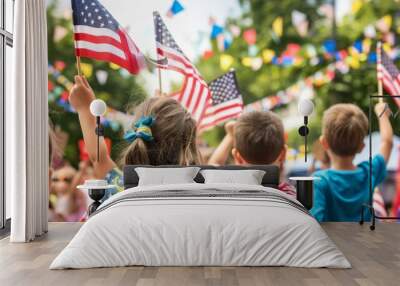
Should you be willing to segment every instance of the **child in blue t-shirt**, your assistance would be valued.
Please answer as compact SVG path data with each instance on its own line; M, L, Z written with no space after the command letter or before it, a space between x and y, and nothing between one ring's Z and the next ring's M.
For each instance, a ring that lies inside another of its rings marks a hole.
M322 145L327 152L331 162L331 168L315 172L314 176L321 179L314 181L314 204L311 210L312 215L319 221L359 221L360 217L362 204L368 202L369 198L369 161L362 162L358 165L353 164L354 156L364 148L363 140L368 132L368 120L364 113L356 106L352 104L336 104L325 111L323 119L322 135L320 139ZM383 181L386 175L386 164L389 159L393 143L393 132L389 118L390 112L384 103L378 103L375 107L375 112L378 118L380 133L380 153L372 158L372 190ZM366 220L370 218L370 214L368 210L365 213Z

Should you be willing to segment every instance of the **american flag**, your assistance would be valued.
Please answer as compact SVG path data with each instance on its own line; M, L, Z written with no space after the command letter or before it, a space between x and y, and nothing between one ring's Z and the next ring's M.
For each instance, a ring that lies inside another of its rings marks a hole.
M158 12L154 12L153 16L155 28L157 51L158 58L167 58L168 62L169 63L159 68L177 71L185 76L183 87L180 92L174 96L191 114L194 119L200 124L208 101L211 95L207 84L203 79L195 67L185 55L172 36L166 26Z
M389 57L383 50L380 43L378 43L377 48L378 57L377 68L377 75L378 81L381 81L383 86L387 92L391 95L400 95L400 73L398 69L393 62ZM399 107L400 105L400 98L393 98Z
M144 56L124 29L119 24L111 14L96 0L72 0L75 45L76 56L85 57L114 63L119 66L124 68L133 74L139 73L142 68L146 67L145 57Z
M200 123L199 130L202 131L213 127L218 124L233 118L237 118L243 112L243 102L241 94L238 87L235 71L232 70L216 79L209 84L211 95L211 99L208 104L203 118Z

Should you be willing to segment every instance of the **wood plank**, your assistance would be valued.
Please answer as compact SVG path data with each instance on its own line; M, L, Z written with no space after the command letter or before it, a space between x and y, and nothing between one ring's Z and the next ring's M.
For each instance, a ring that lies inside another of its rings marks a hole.
M392 223L379 223L375 231L371 232L367 225L361 226L355 223L327 223L322 225L329 236L344 253L354 268L345 270L341 269L315 269L280 267L128 267L74 270L63 270L51 271L47 268L55 257L67 244L80 228L81 223L50 223L49 233L29 244L12 244L6 239L0 240L0 285L4 286L13 285L64 285L68 286L77 285L125 285L148 286L169 286L192 285L204 286L225 285L249 286L282 285L399 285L400 261L400 224Z

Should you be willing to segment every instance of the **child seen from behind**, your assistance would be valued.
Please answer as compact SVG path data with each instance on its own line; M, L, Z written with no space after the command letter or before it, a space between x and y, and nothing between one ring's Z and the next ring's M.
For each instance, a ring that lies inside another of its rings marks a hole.
M208 164L215 165L224 165L231 151L236 165L258 165L273 164L278 166L282 172L286 158L287 146L285 142L284 128L282 122L278 116L272 112L263 112L255 111L241 115L236 123L230 122L226 125L227 134L210 159ZM280 182L279 189L287 194L295 197L296 193L295 188L287 182Z
M360 217L362 204L368 202L369 198L369 162L365 161L355 166L353 162L356 154L362 151L364 147L363 141L368 132L368 120L364 113L355 104L336 104L324 112L323 120L322 135L320 139L322 145L327 152L330 159L331 164L329 169L317 171L313 175L321 179L314 181L314 204L311 210L312 215L319 221L359 221ZM372 187L373 189L383 181L386 175L386 165L389 159L393 142L393 131L389 119L389 112L384 103L378 103L375 107L375 112L378 117L380 133L380 153L372 158ZM370 216L369 211L365 215L368 220Z
M199 163L199 155L196 144L196 124L187 111L174 99L164 96L156 96L147 99L135 108L132 128L124 135L127 145L121 156L122 165L191 165ZM93 165L96 179L106 179L109 183L117 185L119 190L123 190L122 173L115 162L108 154L104 138L100 137L100 158L97 162L97 137L95 133L96 123L95 117L90 112L90 104L95 98L95 94L84 77L76 76L74 85L70 93L69 100L71 104L78 113L86 148Z

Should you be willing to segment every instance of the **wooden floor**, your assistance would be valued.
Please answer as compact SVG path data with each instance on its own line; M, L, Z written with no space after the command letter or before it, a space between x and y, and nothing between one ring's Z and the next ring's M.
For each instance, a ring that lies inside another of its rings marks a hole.
M7 237L0 241L0 286L35 285L69 286L82 285L138 285L142 286L163 285L169 286L188 285L247 285L347 285L400 285L400 224L392 223L377 224L377 228L373 233L369 230L368 225L360 226L354 223L331 223L322 225L329 235L352 263L353 268L348 270L328 269L311 269L280 267L138 267L110 268L79 270L48 270L49 264L75 234L80 227L80 223L50 223L48 234L32 243L26 244L10 244Z

